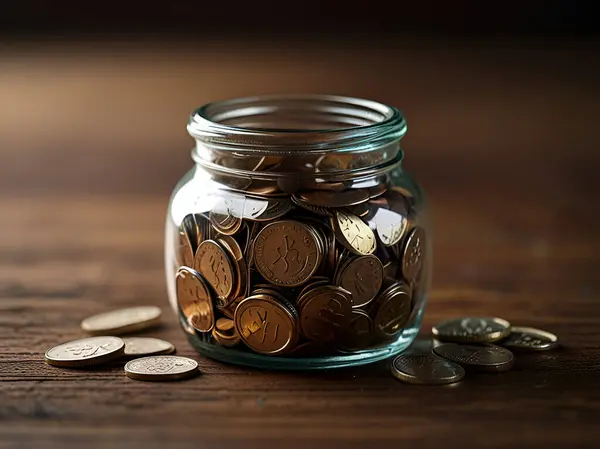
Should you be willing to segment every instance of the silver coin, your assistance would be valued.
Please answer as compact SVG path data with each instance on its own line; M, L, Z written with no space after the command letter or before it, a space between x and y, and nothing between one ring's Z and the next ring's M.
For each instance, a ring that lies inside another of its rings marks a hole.
M549 350L558 347L558 337L551 333L538 329L527 327L512 327L510 335L499 343L501 345L508 348L521 351L538 351Z
M464 378L465 374L465 370L459 365L443 358L430 354L409 354L396 357L393 362L391 367L393 376L405 382L414 384L437 385L443 385L458 382Z
M180 380L194 376L199 374L198 363L194 360L183 357L167 355L154 356L139 358L131 361L126 364L124 369L127 376L135 380L150 381L167 381Z
M48 364L60 367L71 368L79 368L108 363L120 358L123 354L124 350L124 343L120 338L111 336L98 336L73 341L59 345L48 350L45 354L45 360Z
M175 351L174 345L167 341L161 339L148 337L130 337L121 339L125 342L125 356L130 357L138 357L154 355L170 354Z
M450 342L479 343L489 343L501 340L509 335L511 331L511 326L509 322L500 318L490 317L462 317L442 322L435 325L432 329L432 333L438 340Z
M84 319L81 323L81 329L90 334L97 335L109 334L118 335L145 330L160 324L161 308L154 306L140 306L115 310L94 315Z
M433 348L434 353L444 358L457 363L468 369L491 372L498 372L510 370L514 364L515 358L512 352L507 349L494 345L487 345L483 346L473 345L461 345L453 343L444 343Z

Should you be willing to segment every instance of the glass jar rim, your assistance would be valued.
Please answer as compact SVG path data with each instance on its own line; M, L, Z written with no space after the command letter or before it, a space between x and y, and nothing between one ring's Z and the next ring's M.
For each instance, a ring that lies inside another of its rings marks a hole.
M189 134L196 139L198 146L221 150L233 149L239 154L267 154L292 155L299 150L317 154L348 152L359 153L372 151L401 139L406 132L406 122L401 112L396 108L375 101L352 97L320 94L271 94L225 100L209 103L197 109L191 114L187 129ZM260 117L271 117L282 112L301 114L303 121L312 114L325 122L343 123L350 126L338 126L318 128L251 126L239 126L238 121Z

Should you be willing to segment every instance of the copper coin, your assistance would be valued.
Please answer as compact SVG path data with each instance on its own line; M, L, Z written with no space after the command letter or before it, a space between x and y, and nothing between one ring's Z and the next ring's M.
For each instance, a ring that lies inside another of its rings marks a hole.
M352 307L362 307L368 304L374 299L381 287L383 280L383 266L379 259L372 255L367 255L354 258L348 263L340 274L338 285L352 293L351 299Z
M191 241L187 230L182 223L178 230L177 237L178 242L177 261L180 265L189 266L193 266L194 258L194 253L193 246Z
M181 226L185 231L191 244L192 250L194 253L198 244L198 226L194 214L189 214L184 217Z
M298 316L291 304L278 301L266 295L255 295L247 298L240 302L235 312L234 320L237 332L244 343L253 351L263 354L282 354L291 351L295 346L298 340Z
M404 277L408 282L412 282L416 277L421 269L423 262L425 251L425 234L423 229L419 227L415 227L409 234L406 240L402 256L401 268Z
M389 339L395 337L403 330L409 319L411 310L411 295L407 288L402 284L398 284L386 295L381 295L373 305L374 311L373 315L374 329L376 334L385 339Z
M226 304L226 300L230 297L236 282L232 261L224 248L216 242L212 240L205 240L199 246L195 256L194 267L206 280L216 293L221 302Z
M176 277L176 282L177 300L181 311L191 326L200 332L210 332L214 325L214 312L209 287L201 275L192 269L185 267L181 267L178 271Z
M489 343L501 340L509 336L511 330L511 326L509 322L503 319L491 317L462 317L449 320L436 324L432 329L432 333L438 340L451 342L476 343Z
M212 336L219 345L226 347L233 347L239 344L241 340L239 335L236 330L234 321L230 319L225 318L221 318L217 320L215 327L212 332Z
M300 328L302 333L307 339L317 341L325 341L332 340L349 324L351 317L351 304L348 292L338 287L325 285L327 286L319 286L305 293L304 296L298 299L298 305L300 317Z
M364 310L354 309L352 312L350 321L348 325L336 338L336 347L344 351L355 351L364 349L371 344L373 336L373 323L370 317Z
M232 259L235 273L234 277L236 280L235 286L230 295L229 298L234 299L240 295L244 295L247 287L247 267L241 248L235 239L230 236L222 236L218 238L218 242L228 251L231 259Z
M458 382L464 378L465 372L461 366L443 358L430 354L405 354L395 358L392 364L392 374L398 379L411 384L432 385L443 385Z
M334 217L332 221L334 232L339 241L349 250L355 254L360 255L372 254L376 248L376 244L375 235L368 225L363 222L361 218L339 211L335 211Z
M331 209L326 207L313 205L304 201L295 195L292 195L292 201L297 205L309 211L322 216L331 217L332 213Z
M125 344L120 338L109 336L98 336L73 341L59 345L48 350L45 354L45 362L54 366L70 368L79 368L108 363L117 359L123 355Z
M297 221L285 220L272 223L264 227L257 236L254 242L254 261L257 269L264 278L275 285L284 286L298 286L307 281L315 272L320 264L323 255L318 242L318 236L306 225Z
M558 337L551 333L538 329L527 327L512 327L510 335L498 344L513 350L524 351L541 351L553 349L558 346Z
M250 196L246 196L243 208L243 218L248 220L261 222L274 220L281 217L290 211L293 205L289 198L259 198Z
M490 372L498 372L510 370L514 364L515 358L512 352L499 346L491 345L479 346L481 345L470 345L451 343L444 343L434 347L433 350L439 356L457 363L468 369Z
M336 192L320 190L304 191L298 193L297 197L304 202L315 206L328 207L342 207L355 205L367 201L369 198L369 193L367 189L348 189L348 190Z

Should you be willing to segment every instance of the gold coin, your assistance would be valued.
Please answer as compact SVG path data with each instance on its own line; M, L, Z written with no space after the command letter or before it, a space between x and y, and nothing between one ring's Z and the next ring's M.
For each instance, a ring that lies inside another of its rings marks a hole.
M226 300L230 297L236 281L232 261L224 248L214 240L205 240L199 246L195 256L194 267L206 280L216 293L221 305L226 305Z
M210 332L214 325L214 312L209 287L201 275L193 270L186 267L181 267L178 271L176 277L176 282L177 300L181 311L187 320L190 326L200 332Z
M178 231L177 236L178 242L177 261L179 265L189 266L193 266L194 257L194 253L192 244L190 238L186 229L182 223Z
M395 358L392 364L392 374L398 379L411 384L432 385L443 385L458 382L464 378L465 372L461 366L443 358L430 354L403 354Z
M292 350L298 342L298 314L290 303L278 301L266 295L255 295L247 298L240 302L235 312L234 318L236 329L243 342L255 352L263 354L283 354Z
M275 285L284 286L297 286L303 284L315 273L321 262L322 254L319 250L318 236L310 227L300 222L289 220L284 220L271 223L264 227L257 236L254 242L254 261L257 269L264 278Z
M369 198L369 194L368 189L348 189L348 190L336 192L319 190L306 191L298 192L297 197L304 202L315 206L328 207L341 207L352 206L367 201Z
M410 284L417 276L422 267L425 250L425 234L423 229L419 227L415 227L410 233L407 238L402 256L401 268L404 277Z
M247 286L247 268L241 248L235 239L230 236L220 236L217 240L229 253L231 260L232 258L235 273L234 277L237 281L231 293L225 302L228 303L239 296L244 294Z
M491 345L474 345L450 343L444 343L433 347L434 353L446 359L459 364L468 369L487 372L500 372L510 370L514 364L515 358L512 352L499 346Z
M364 349L371 344L373 336L373 323L370 317L365 311L357 309L353 309L349 323L337 337L336 340L336 347L343 351L355 351Z
M372 255L367 255L352 259L344 268L340 273L337 284L352 294L351 299L352 307L363 307L372 301L380 290L383 280L383 266L379 259Z
M199 374L198 363L191 359L179 356L165 355L159 355L140 358L128 362L125 366L125 372L128 377L132 379L144 381L170 381L186 379L195 376Z
M240 343L241 340L235 328L235 324L233 320L225 318L219 318L212 332L212 336L219 345L226 347L231 347L235 346Z
M137 357L153 355L171 354L171 353L175 352L175 347L170 342L156 338L146 337L127 337L129 338L122 338L125 345L124 355L130 357L134 356Z
M235 313L235 311L240 302L244 299L245 296L249 296L248 295L247 293L246 295L237 297L230 303L227 306L218 308L220 309L218 310L226 317L233 320Z
M551 333L538 329L527 327L512 327L510 335L500 342L499 344L510 349L521 351L540 351L553 349L558 346L558 337Z
M45 360L48 364L59 367L74 368L79 368L108 363L118 359L123 355L125 344L120 338L109 336L98 336L73 341L59 345L48 350L45 354Z
M373 305L373 314L372 312L375 333L383 339L390 339L396 336L403 330L409 319L411 310L411 296L407 287L401 283L397 283L387 290L387 294L382 294Z
M84 319L81 323L82 330L90 334L95 335L109 334L118 335L145 330L160 324L161 308L154 306L141 306L122 309L101 313Z
M358 255L364 255L371 254L376 250L376 244L375 235L368 225L363 222L359 217L339 211L335 211L334 217L332 223L335 234L339 241L350 251Z
M305 293L297 302L300 316L300 328L302 333L307 339L317 341L327 341L332 340L345 329L350 321L352 312L349 292L337 286L326 285L324 286L319 286Z
M509 322L500 318L486 317L463 317L445 321L435 325L432 329L432 333L438 340L442 341L466 343L490 343L501 340L509 336L511 330L511 326Z

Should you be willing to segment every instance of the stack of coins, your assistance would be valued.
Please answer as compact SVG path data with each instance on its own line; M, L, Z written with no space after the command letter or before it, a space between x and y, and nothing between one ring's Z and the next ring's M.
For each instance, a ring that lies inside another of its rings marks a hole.
M267 355L305 356L308 343L312 355L354 352L391 343L411 324L411 316L424 297L426 237L414 199L405 189L392 186L387 179L349 186L342 182L322 182L308 189L291 179L274 181L255 180L239 185L223 178L213 210L185 215L179 227L177 239L176 282L177 300L186 331L220 346Z
M558 347L558 339L555 335L545 331L528 327L512 327L509 322L501 318L481 317L463 317L442 322L432 327L433 341L433 350L410 351L406 354L398 356L392 363L392 374L400 380L410 383L435 385L455 383L463 379L466 371L496 373L510 370L516 361L512 351L545 351Z
M175 353L175 348L171 343L157 338L136 336L120 338L116 336L146 330L157 326L160 322L161 311L159 307L143 306L111 311L86 318L81 323L82 330L94 336L61 344L46 351L45 360L48 364L63 368L88 368L126 360L124 368L126 375L132 379L150 381L163 381L178 380L191 377L199 373L197 362L187 358L169 355Z

